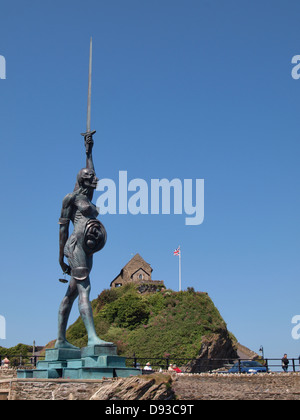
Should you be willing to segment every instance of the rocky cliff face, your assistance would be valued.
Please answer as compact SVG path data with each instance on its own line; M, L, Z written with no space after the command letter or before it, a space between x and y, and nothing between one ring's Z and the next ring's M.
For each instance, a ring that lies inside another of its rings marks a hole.
M238 356L237 352L235 348L227 330L223 330L219 333L216 333L202 338L202 343L200 351L198 357L187 365L186 370L192 373L205 372L205 371L214 370L223 367L226 361L217 359L226 359L229 361L235 360Z

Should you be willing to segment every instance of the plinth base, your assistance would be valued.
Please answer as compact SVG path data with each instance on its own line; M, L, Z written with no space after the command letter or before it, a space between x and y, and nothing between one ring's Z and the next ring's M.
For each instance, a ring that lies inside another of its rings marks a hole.
M28 378L53 379L57 378L72 379L101 379L104 377L110 378L115 377L126 377L134 375L138 375L143 372L139 369L126 367L125 364L126 359L117 355L117 347L110 343L88 346L81 349L46 349L45 360L37 362L37 368L29 370L17 370L17 378Z

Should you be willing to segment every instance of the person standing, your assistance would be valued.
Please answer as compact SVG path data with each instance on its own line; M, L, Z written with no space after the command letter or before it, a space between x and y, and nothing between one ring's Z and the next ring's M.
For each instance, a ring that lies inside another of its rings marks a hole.
M2 362L3 369L4 368L9 368L10 362L8 358L6 356Z
M284 372L287 372L288 370L289 361L287 357L287 353L286 355L285 353L282 359L282 368Z

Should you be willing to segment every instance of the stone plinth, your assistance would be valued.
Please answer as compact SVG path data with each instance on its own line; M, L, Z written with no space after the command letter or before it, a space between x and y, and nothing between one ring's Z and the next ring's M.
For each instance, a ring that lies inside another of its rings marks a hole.
M63 378L74 379L96 379L120 377L126 377L141 374L141 369L129 368L125 365L126 359L117 355L117 349L115 345L111 343L105 343L100 345L88 346L81 349L46 349L45 360L37 362L37 368L30 370L17 370L17 378L28 378L51 379Z
M54 361L61 360L76 359L81 357L81 350L79 349L57 348L59 349L53 348L55 349L50 349L46 350L45 359L47 361Z
M111 355L117 355L117 348L114 344L110 343L105 343L105 344L83 347L81 350L81 357L84 358L90 356Z

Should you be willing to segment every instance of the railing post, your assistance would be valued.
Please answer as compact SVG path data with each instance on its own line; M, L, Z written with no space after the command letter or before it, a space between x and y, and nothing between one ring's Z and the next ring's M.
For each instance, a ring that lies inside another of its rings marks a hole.
M296 371L295 366L295 360L293 357L292 361L293 367L293 372L295 372Z
M265 365L267 373L269 373L268 363L268 359L265 359Z

